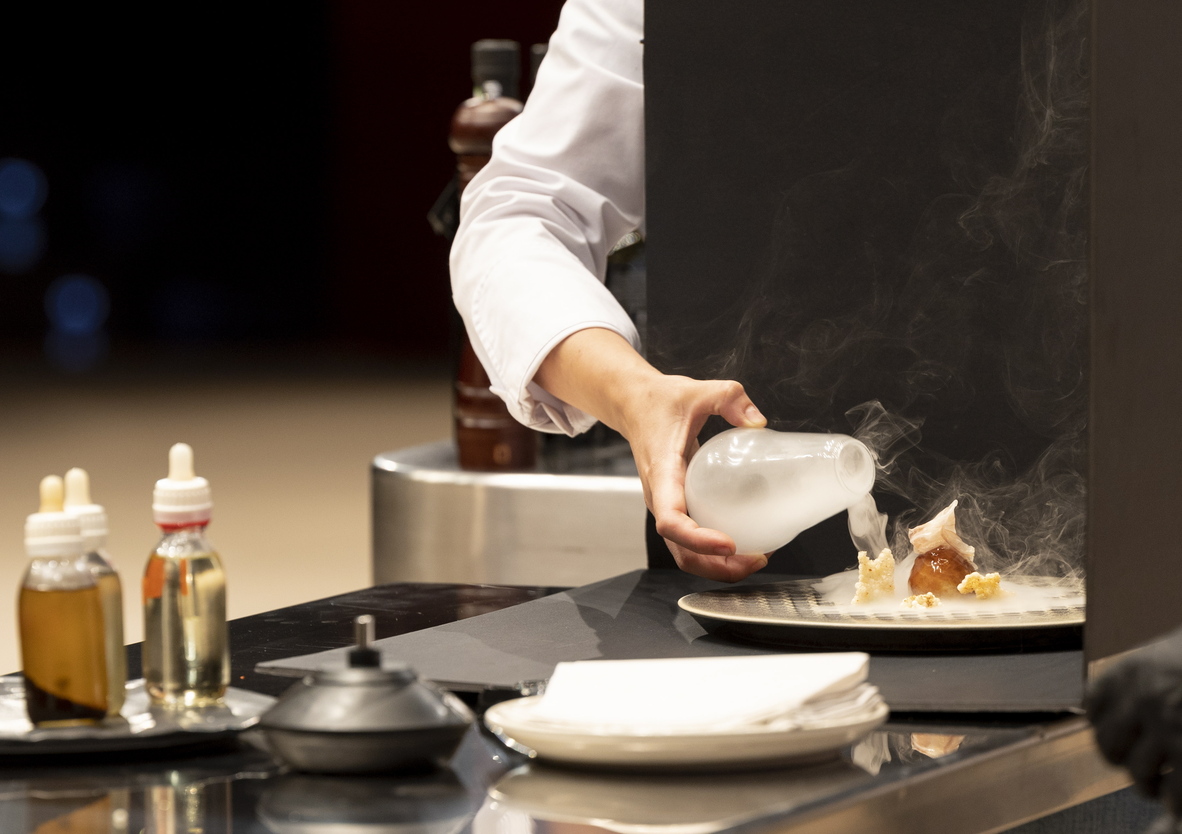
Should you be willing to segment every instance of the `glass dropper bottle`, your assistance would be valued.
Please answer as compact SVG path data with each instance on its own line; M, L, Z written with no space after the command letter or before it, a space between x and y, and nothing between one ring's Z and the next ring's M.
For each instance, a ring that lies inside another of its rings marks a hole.
M148 559L143 581L144 623L143 669L146 687L153 703L173 707L207 706L221 701L230 680L226 614L226 581L220 558L204 535L211 516L212 502L208 480L194 475L193 452L189 445L178 442L169 451L169 477L157 481L153 495L153 517L163 535Z
M64 481L65 490L64 509L66 513L75 516L80 521L84 551L83 562L95 577L100 595L104 620L104 633L108 683L108 715L118 715L125 701L127 668L123 621L123 593L120 579L106 551L108 524L106 512L102 506L91 502L89 475L84 469L74 468L67 472Z
M28 516L25 527L25 547L31 560L18 595L18 612L21 654L27 715L37 727L75 726L100 723L106 716L108 692L101 597L95 578L83 561L83 539L79 520L63 511L63 485L60 476L48 476L40 482L40 511Z

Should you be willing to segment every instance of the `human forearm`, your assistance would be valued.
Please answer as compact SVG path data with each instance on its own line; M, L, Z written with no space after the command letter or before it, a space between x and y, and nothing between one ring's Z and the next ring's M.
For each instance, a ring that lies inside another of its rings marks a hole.
M477 354L488 373L494 390L521 422L543 431L574 433L586 430L594 421L574 407L536 394L537 363L566 335L590 327L609 328L638 343L634 325L604 284L608 253L619 238L643 225L644 193L642 37L643 7L639 0L567 0L524 112L497 134L492 159L464 191L460 227L451 254L453 295Z
M555 396L594 416L625 436L629 436L629 417L638 411L638 400L660 382L663 375L645 360L628 341L613 331L600 328L588 328L572 334L556 346L541 364L534 378L541 387Z
M630 443L648 506L654 515L659 533L665 538L678 564L686 571L710 578L733 581L765 566L766 558L759 554L736 554L733 540L722 532L698 526L686 513L684 490L686 465L697 448L697 435L710 415L720 415L734 426L760 427L767 423L738 382L721 380L702 381L660 373L637 353L630 344L612 331L592 328L578 331L556 346L542 363L534 381L550 393L595 416L620 432Z

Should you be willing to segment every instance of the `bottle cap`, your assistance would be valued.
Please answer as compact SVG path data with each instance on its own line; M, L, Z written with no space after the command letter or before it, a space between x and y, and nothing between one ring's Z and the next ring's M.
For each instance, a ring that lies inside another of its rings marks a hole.
M515 99L519 97L520 77L520 47L517 41L504 39L485 39L474 42L471 49L472 71L472 79L475 87L480 88L486 81L495 81L500 84L503 95Z
M72 468L66 474L64 481L65 490L64 507L65 512L78 518L81 526L81 533L84 539L84 548L87 553L105 547L108 533L108 521L104 507L95 503L91 503L89 477L87 472L80 468Z
M30 557L79 557L84 553L80 522L78 518L63 511L63 483L60 477L53 475L43 478L40 484L40 510L26 517L25 538L26 551Z
M211 518L212 503L210 486L207 480L194 474L193 452L191 447L184 443L176 443L169 451L169 477L157 481L154 489L152 509L155 523L159 525L178 526L205 524Z

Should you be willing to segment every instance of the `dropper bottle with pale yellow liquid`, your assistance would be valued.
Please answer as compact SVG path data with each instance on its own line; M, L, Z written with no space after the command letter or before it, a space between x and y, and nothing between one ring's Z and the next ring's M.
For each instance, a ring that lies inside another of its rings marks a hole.
M83 562L94 576L99 589L104 617L104 635L108 684L108 715L118 715L125 701L127 668L123 621L123 596L121 582L106 550L108 531L107 514L102 506L91 502L89 477L85 469L73 468L67 472L64 481L65 490L64 509L66 513L76 517L80 521L84 550Z
M25 545L31 559L18 596L19 633L27 715L37 728L98 724L108 715L108 687L101 594L95 577L84 561L84 543L79 519L63 511L63 482L59 476L47 476L40 484L40 511L28 516L25 527Z
M229 684L229 662L226 613L226 579L219 557L204 535L213 510L208 480L195 475L192 448L180 442L169 450L169 477L157 481L153 496L153 516L163 535L149 558L143 580L144 624L143 669L146 687L153 704L175 707L206 706L220 702Z

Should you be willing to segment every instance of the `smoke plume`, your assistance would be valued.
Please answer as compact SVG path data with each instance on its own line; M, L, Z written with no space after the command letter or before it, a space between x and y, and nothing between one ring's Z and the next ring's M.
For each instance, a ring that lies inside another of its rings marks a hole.
M896 177L882 174L889 165L871 148L841 167L804 177L786 193L760 287L746 301L736 347L708 368L709 375L742 379L781 430L850 430L876 452L881 470L875 493L900 498L888 534L897 553L907 553L906 531L956 499L958 528L986 570L1066 576L1081 571L1084 540L1087 320L1088 3L1050 0L1028 6L1014 63L1003 79L985 78L941 111L923 165L937 164L938 176L903 166Z

